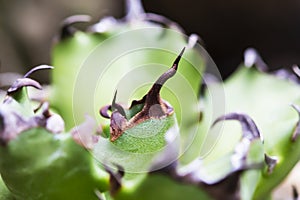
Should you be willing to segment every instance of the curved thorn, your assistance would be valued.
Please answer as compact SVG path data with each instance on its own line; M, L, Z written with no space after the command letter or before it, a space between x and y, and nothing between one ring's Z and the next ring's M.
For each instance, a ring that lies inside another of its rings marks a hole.
M266 64L261 57L257 51L253 48L249 48L245 50L244 55L244 62L245 66L250 68L251 67L255 66L258 70L264 72L268 70L268 68Z
M30 86L41 90L42 88L42 86L36 81L29 78L19 78L21 79L17 79L13 84L7 91L8 96L9 95L15 92L21 88L23 87Z
M111 105L107 105L103 107L102 107L99 112L101 116L105 118L110 119L110 115L108 113L109 110L111 110Z
M267 155L266 153L265 156L265 163L267 164L268 168L267 170L268 174L271 174L273 171L278 161L276 157L272 157Z
M298 118L299 118L297 123L296 124L295 128L292 135L292 138L291 138L294 143L300 134L300 107L297 105L293 104L291 105L294 110L298 113Z
M178 68L179 61L180 61L183 54L185 50L185 47L184 47L173 63L172 67L162 75L159 77L150 90L147 95L146 101L148 101L146 102L151 104L149 105L159 104L159 94L162 87L166 81L175 75Z
M53 66L45 65L39 65L41 66L37 66L33 68L29 71L22 77L27 78L31 75L31 74L39 70L49 69L53 69L54 67Z
M236 120L240 122L242 127L242 129L243 137L247 137L250 140L254 140L252 139L260 138L263 142L263 139L255 123L251 117L245 114L235 113L231 113L221 116L214 121L212 125L212 127L216 125L218 122L226 120Z
M63 39L74 35L74 33L78 30L71 26L76 23L87 22L91 21L91 16L87 15L72 15L74 16L67 17L62 23L62 25L60 35L60 39Z

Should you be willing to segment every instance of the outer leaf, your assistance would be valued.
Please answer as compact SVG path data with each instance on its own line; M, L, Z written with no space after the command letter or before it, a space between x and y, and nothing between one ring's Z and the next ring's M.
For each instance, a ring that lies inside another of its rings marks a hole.
M215 93L225 93L225 103L226 112L241 112L246 113L254 120L263 136L265 152L269 155L277 157L277 163L272 172L268 173L266 168L249 179L249 177L243 182L243 186L253 191L244 196L244 199L264 199L276 185L280 183L298 161L300 157L299 140L292 140L294 130L298 119L297 114L292 108L290 104L297 104L300 99L300 86L288 80L284 80L278 77L261 72L256 69L252 68L241 67L231 78L226 81L224 85L214 85L208 89ZM206 159L213 159L222 155L234 147L236 143L234 138L238 138L240 133L239 129L227 122L219 134L219 138L213 151L209 153ZM211 141L216 140L207 135L206 141ZM206 154L205 149L203 149L202 154ZM257 185L252 189L249 188Z
M74 199L97 199L96 191L103 191L108 189L108 174L102 169L95 165L92 154L83 147L76 143L70 134L62 134L63 128L63 121L59 116L50 112L48 107L48 103L44 102L39 108L34 111L31 106L31 102L27 94L26 86L34 86L39 84L31 79L27 78L22 78L17 80L8 91L4 102L0 107L0 139L1 143L0 150L0 173L7 187L15 199L65 199L69 198Z
M105 105L109 104L115 91L110 88L118 88L118 91L122 91L119 96L121 102L125 102L140 98L150 86L152 81L160 74L168 68L178 51L185 46L189 46L181 63L182 67L179 70L179 76L169 82L166 87L162 92L162 97L173 106L179 123L180 129L186 129L181 133L183 141L191 141L184 139L190 136L196 134L197 127L196 126L199 116L198 109L198 99L197 95L199 90L204 62L204 56L201 49L197 49L188 44L188 40L182 33L172 29L167 29L156 23L150 22L143 17L139 17L133 20L127 19L125 21L111 20L110 26L105 26L108 19L102 21L94 26L104 26L106 29L100 33L86 33L78 31L71 37L62 40L54 46L52 58L55 68L53 74L54 95L52 99L52 104L62 115L66 120L67 128L71 127L75 124L83 120L83 116L87 113L98 118L103 123L103 119L99 118L97 109ZM183 151L187 148L189 142L181 144Z
M105 173L98 170L94 165L90 154L83 148L74 142L70 135L61 134L56 136L41 128L37 128L22 133L15 139L9 142L6 147L2 147L0 152L1 156L0 169L6 184L16 198L17 199L90 199L96 199L95 191L99 190L102 191L107 189L107 175L105 179Z
M117 200L138 200L143 199L147 200L160 199L180 199L199 200L197 199L210 200L211 198L204 191L193 185L182 183L175 181L169 176L161 174L151 174L146 176L136 183L137 184L124 183L124 185L116 195L115 198Z

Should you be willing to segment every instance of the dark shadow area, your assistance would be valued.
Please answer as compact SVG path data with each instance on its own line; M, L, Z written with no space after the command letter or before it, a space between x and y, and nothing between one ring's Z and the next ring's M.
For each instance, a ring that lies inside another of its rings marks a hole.
M268 65L273 69L281 67L289 67L293 64L300 64L300 19L299 15L300 7L300 2L296 0L276 1L272 0L230 1L204 0L200 1L192 0L153 0L149 1L143 0L146 11L164 15L177 22L189 33L197 33L203 40L206 48L225 78L242 62L244 50L248 47L253 47L258 50ZM1 72L8 71L19 71L23 73L29 68L44 63L50 64L50 51L53 37L58 30L60 23L65 17L76 14L88 14L92 16L95 22L103 16L110 15L121 17L123 13L124 0L106 1L102 0L72 1L63 0L59 1L31 0L17 1L0 1L0 48Z

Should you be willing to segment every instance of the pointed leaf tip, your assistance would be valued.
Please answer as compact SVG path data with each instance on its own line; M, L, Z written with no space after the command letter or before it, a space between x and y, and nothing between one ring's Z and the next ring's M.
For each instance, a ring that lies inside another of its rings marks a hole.
M42 88L42 86L36 81L29 78L19 78L21 79L17 79L13 84L7 91L8 96L9 95L17 91L23 87L25 87L30 86L41 90Z
M159 117L165 114L168 109L169 106L165 104L163 106L160 96L160 91L165 82L175 75L177 71L179 63L185 50L185 47L184 47L173 63L172 67L159 77L150 90L146 96L145 103L145 105L143 109L144 112L142 112L143 116L147 116L151 110L152 107L153 109L156 117ZM171 113L174 109L170 109ZM160 106L155 106L158 105Z
M175 75L178 68L179 63L185 50L185 47L184 47L173 63L172 67L158 78L156 82L155 82L153 86L148 93L147 97L148 96L157 96L159 94L160 90L166 81Z
M41 66L37 66L33 68L24 75L24 78L27 78L33 73L40 70L51 69L55 68L53 66L45 65L39 65Z
M249 48L245 50L244 55L244 62L245 66L249 68L255 66L258 70L263 72L268 70L268 68L266 64L261 57L257 51L253 48Z

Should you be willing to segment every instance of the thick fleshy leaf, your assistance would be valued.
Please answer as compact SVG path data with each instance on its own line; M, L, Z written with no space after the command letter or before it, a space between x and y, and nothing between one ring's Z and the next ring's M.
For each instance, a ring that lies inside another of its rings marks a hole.
M113 98L114 92L117 88L119 102L126 103L141 98L160 74L168 68L182 47L187 47L186 51L181 62L181 66L176 77L168 82L162 90L162 98L169 102L174 108L180 129L184 130L181 134L181 141L188 141L181 144L182 152L189 146L189 138L196 134L199 115L198 94L206 55L203 50L195 46L198 38L194 35L190 39L177 29L175 24L161 16L147 13L138 13L139 17L132 19L129 15L122 20L117 20L111 17L103 19L97 24L92 26L93 32L78 31L73 33L71 37L64 38L54 46L52 56L52 63L55 67L52 75L54 90L51 103L65 119L67 130L77 123L83 121L83 116L87 113L102 123L108 123L105 119L99 117L97 109L109 104ZM130 15L136 17L136 13Z
M23 132L15 139L9 142L5 147L1 147L0 152L1 156L0 165L0 171L5 183L16 199L79 199L97 199L95 192L97 190L102 191L107 189L108 185L108 176L105 172L100 170L93 162L92 155L82 147L75 143L70 134L63 134L55 135L42 128L36 128Z
M300 152L299 147L300 143L298 139L293 140L293 135L297 126L298 114L290 105L300 103L300 86L294 82L259 71L255 68L249 68L242 66L223 84L215 84L208 88L208 92L215 94L225 94L223 107L226 113L235 112L239 112L246 113L254 120L264 139L264 152L260 151L256 152L254 158L258 156L262 157L264 153L273 157L273 159L266 159L268 166L260 170L254 170L248 175L245 174L242 180L242 195L243 199L264 199L276 185L280 183L298 161L300 157ZM240 137L240 129L230 122L225 122L222 128L215 134L208 134L205 141L203 141L205 148L209 145L214 145L213 151L209 152L203 147L201 154L206 155L205 160L213 160L220 157L235 147L237 143L236 139ZM209 118L213 113L204 113ZM275 158L277 162L270 162ZM211 108L214 105L210 104Z
M27 86L40 85L27 77L23 83L24 78L16 81L8 91L4 103L0 105L0 172L5 184L10 191L12 197L17 200L30 199L66 199L70 198L75 199L97 199L95 191L107 191L109 175L94 162L93 155L82 146L76 143L70 133L62 133L64 130L64 122L60 116L51 112L47 102L42 102L38 109L33 109L32 103L27 94ZM81 126L80 130L89 131L85 134L89 136L94 133L92 129L86 129L86 126ZM45 67L37 67L32 70L40 69Z
M146 172L150 170L151 164L160 153L165 151L168 146L176 146L169 156L161 162L159 167L167 166L177 158L179 150L179 131L175 113L173 108L165 101L160 96L161 89L163 88L165 83L176 74L180 60L184 51L184 48L175 60L171 68L161 75L142 99L133 101L129 109L125 109L116 102L116 92L111 105L103 107L100 111L101 115L106 118L110 118L110 131L108 137L102 138L100 137L94 151L95 157L107 165L114 165L121 166L124 171L131 173L135 173ZM108 113L107 113L109 109L112 112L110 117Z

